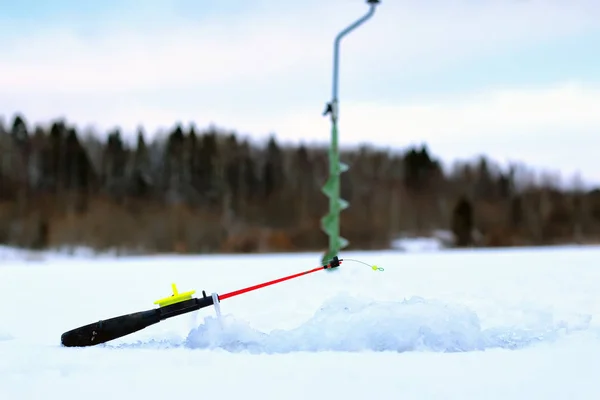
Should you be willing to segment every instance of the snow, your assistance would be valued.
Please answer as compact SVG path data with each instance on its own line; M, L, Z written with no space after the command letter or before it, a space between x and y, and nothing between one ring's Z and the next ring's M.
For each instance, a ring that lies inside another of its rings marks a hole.
M408 232L404 234L396 239L391 241L389 248L408 252L422 252L439 251L450 247L455 240L454 235L451 231L441 230L435 230L429 233L429 236L416 236Z
M224 293L315 267L321 254L236 255L125 257L92 257L82 251L73 256L47 253L38 257L19 257L16 251L0 260L0 399L98 399L115 398L158 399L188 397L287 399L532 399L600 399L600 384L596 377L600 366L600 247L565 247L558 248L416 252L350 252L340 255L384 267L383 273L357 263L346 262L337 271L312 274L222 301L222 320L217 319L213 307L170 319L124 338L91 348L61 348L60 333L100 319L152 308L154 300L169 295L173 281L181 292L189 290Z
M391 248L404 251L410 252L414 252L437 251L443 249L444 245L439 239L431 237L418 237L416 238L401 238L394 240L391 244Z
M38 261L57 260L79 258L88 258L113 257L118 253L114 251L110 252L98 253L88 248L79 247L77 248L61 248L53 250L40 251L19 249L7 246L0 245L0 265L12 261Z

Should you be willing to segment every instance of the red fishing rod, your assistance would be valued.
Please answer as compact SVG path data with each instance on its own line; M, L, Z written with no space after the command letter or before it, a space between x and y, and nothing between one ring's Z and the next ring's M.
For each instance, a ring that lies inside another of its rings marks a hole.
M343 260L336 256L328 264L309 270L220 295L213 292L212 296L207 296L205 291L202 291L202 297L192 297L195 291L179 293L175 285L172 285L173 291L172 295L154 302L159 308L127 314L89 324L66 332L61 335L61 344L66 347L84 347L97 345L134 333L163 320L201 309L213 305L217 306L220 301L282 282L320 271L334 269L340 266ZM384 270L375 266L370 266L375 270ZM366 265L370 265L357 260L348 260L362 263Z
M243 294L269 286L292 279L296 278L316 272L327 269L335 268L341 265L343 260L341 260L336 257L335 256L329 264L322 266L306 271L284 277L252 286L227 293L218 296L220 301L229 298Z

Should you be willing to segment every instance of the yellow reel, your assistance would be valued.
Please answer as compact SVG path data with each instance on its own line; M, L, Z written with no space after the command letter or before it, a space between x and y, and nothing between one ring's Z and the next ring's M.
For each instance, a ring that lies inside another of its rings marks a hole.
M171 296L154 301L154 303L162 307L189 300L191 299L193 294L195 294L195 290L190 291L181 293L179 293L175 284L176 283L172 283L172 287L173 293Z

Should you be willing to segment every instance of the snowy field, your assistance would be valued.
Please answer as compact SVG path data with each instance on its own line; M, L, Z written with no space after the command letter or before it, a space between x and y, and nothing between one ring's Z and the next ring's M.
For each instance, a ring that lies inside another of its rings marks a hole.
M600 399L600 247L564 247L537 250L344 253L342 257L359 259L386 268L382 273L356 263L347 263L334 272L322 271L222 301L223 320L218 321L213 308L167 320L130 336L91 348L61 348L60 333L103 318L154 308L153 300L170 295L173 281L181 291L191 290L224 293L318 266L319 254L243 256L93 258L86 254L26 256L0 248L0 400L43 399L71 400L212 398L227 399L325 399L330 400L403 399L568 399Z

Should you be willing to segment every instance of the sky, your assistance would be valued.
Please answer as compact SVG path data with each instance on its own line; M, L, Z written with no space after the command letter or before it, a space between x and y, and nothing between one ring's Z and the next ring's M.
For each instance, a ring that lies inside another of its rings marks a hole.
M143 126L149 137L178 123L205 128L212 124L260 140L274 134L281 142L328 143L331 121L321 114L331 97L334 35L369 11L365 0L218 0L105 0L101 2L26 0L0 2L0 114L8 122L20 111L30 123L46 123L61 116L82 129L93 128L102 133L117 126L133 138L138 126ZM519 162L538 168L560 172L566 181L578 172L586 182L600 183L597 153L600 146L600 2L593 0L382 0L372 18L341 41L339 86L340 106L339 134L342 147L363 144L399 150L423 143L446 163L485 155L500 163Z

